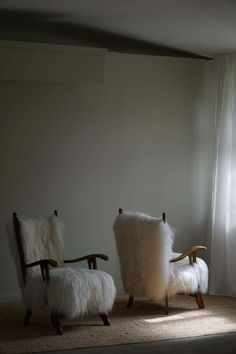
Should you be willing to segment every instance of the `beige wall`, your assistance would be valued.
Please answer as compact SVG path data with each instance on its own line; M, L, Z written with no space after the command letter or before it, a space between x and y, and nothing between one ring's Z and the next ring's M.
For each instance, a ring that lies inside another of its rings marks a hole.
M210 155L209 142L209 129L204 94L204 62L197 60L108 53L105 57L103 84L96 84L8 81L0 81L1 113L1 163L0 186L1 190L0 209L0 258L3 265L0 269L0 298L11 298L18 294L15 272L8 248L5 226L13 211L23 214L50 214L56 207L66 226L66 257L75 257L94 252L101 252L110 255L110 261L106 263L99 263L100 268L110 272L115 280L118 290L122 289L112 227L118 208L133 209L159 216L162 211L166 211L169 223L179 230L176 239L176 250L185 250L193 243L204 240L206 235L206 218L208 210L208 191Z

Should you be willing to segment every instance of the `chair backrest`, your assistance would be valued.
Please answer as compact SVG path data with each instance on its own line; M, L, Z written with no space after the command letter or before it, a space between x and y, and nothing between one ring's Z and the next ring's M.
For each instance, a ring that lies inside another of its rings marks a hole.
M119 214L116 218L113 227L119 259L122 278L124 289L129 295L134 296L145 297L158 300L165 296L165 291L169 281L170 273L170 269L169 260L171 260L174 231L168 224L165 219L165 213L162 218L154 217L141 213L133 211L127 211L123 213L119 208Z
M56 210L51 217L26 217L24 216L18 217L16 213L13 214L14 232L13 239L10 243L17 270L17 279L22 290L28 276L33 276L36 274L40 273L40 267L26 268L25 265L42 259L52 259L57 260L58 266L62 266L64 262L64 243L63 236L64 226L58 218Z

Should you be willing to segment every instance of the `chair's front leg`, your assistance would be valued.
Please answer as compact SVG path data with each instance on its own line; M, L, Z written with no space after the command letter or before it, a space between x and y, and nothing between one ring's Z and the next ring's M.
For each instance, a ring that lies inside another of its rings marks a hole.
M165 313L167 316L169 312L168 303L168 295L166 292L165 297Z
M102 320L105 326L110 326L110 324L107 313L101 313L103 314L99 314L99 316Z
M63 334L60 322L60 318L58 313L56 312L52 312L51 315L51 320L52 324L58 335L62 335Z
M32 310L28 308L27 309L24 320L24 325L27 325L29 322L32 314Z
M196 292L198 293L194 294L196 302L198 305L200 309L201 309L205 308L202 294L201 292Z

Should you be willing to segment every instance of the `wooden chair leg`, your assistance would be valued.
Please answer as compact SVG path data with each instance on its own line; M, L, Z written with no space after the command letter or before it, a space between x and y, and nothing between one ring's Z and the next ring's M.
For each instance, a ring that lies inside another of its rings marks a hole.
M166 294L165 297L165 315L168 315L169 310L168 309L168 294Z
M52 312L51 315L51 322L58 335L62 335L63 334L60 322L59 314L56 312Z
M27 325L29 322L32 314L32 310L31 309L27 309L24 319L24 325Z
M107 313L101 313L103 314L99 314L99 316L102 320L105 326L110 326L110 324Z
M130 294L129 296L128 303L127 304L127 308L130 308L131 307L134 300L134 296L133 298Z
M205 307L202 294L201 292L198 292L194 295L195 297L196 302L200 309L206 308Z

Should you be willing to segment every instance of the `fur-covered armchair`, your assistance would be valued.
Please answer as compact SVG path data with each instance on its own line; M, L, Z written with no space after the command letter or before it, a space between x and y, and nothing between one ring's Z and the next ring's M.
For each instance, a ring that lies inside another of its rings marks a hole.
M119 208L119 214L116 218L113 227L120 264L121 273L124 289L129 295L127 307L131 307L134 297L144 297L159 301L165 299L166 314L168 314L168 298L178 293L189 294L194 296L199 307L204 309L204 304L202 294L207 292L208 284L208 268L205 262L200 258L196 256L196 252L201 249L207 249L203 246L193 246L190 251L183 254L175 253L172 250L174 238L174 231L168 224L164 212L162 218L152 217L148 215L132 211L123 212Z
M107 273L97 269L97 259L108 260L108 256L101 254L94 254L71 260L64 260L64 243L63 239L64 231L64 227L55 210L54 215L49 218L22 217L18 218L15 212L13 215L14 232L9 232L10 240L10 245L16 268L19 285L21 289L23 301L27 310L23 324L27 324L31 318L32 310L41 306L47 306L51 314L51 321L53 326L58 334L62 334L62 330L60 320L62 318L74 319L89 314L99 314L105 325L109 325L107 314L112 308L116 291L112 277ZM70 267L65 264L69 263L78 262L87 260L89 268Z

